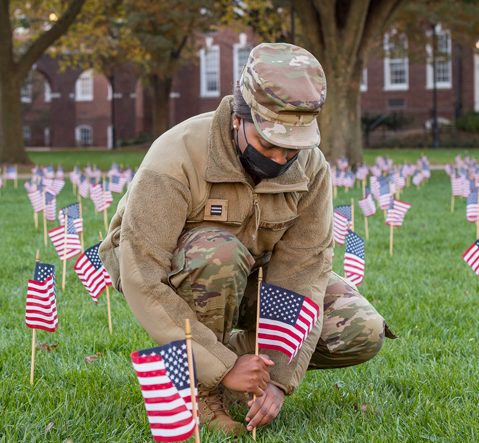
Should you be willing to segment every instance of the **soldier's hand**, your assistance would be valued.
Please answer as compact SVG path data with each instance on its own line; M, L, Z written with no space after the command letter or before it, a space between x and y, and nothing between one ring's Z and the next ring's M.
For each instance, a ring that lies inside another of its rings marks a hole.
M263 395L263 392L266 388L270 380L269 371L269 367L274 365L274 363L267 355L261 354L258 356L250 354L246 354L239 357L236 361L234 366L222 380L222 384L227 388L231 390L252 393L259 397Z
M250 431L255 427L263 426L272 422L277 416L281 410L284 400L284 392L273 384L268 384L264 391L264 395L248 402L250 409L245 419L248 423L247 426L247 430Z

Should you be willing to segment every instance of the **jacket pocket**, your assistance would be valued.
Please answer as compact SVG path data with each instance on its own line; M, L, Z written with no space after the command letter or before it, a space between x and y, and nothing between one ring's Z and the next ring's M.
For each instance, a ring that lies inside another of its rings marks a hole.
M299 216L294 216L292 217L287 219L283 221L260 221L259 225L259 229L269 230L274 231L280 231L285 230L292 226L295 222L298 217Z

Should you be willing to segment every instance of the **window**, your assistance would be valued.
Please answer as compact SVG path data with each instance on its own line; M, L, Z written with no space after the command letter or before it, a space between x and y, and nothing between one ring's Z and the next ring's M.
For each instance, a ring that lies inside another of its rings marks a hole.
M384 65L384 90L407 90L409 81L407 47L407 38L404 34L398 35L393 32L384 36L384 48L385 52Z
M392 99L388 99L387 104L389 109L394 109L392 110L399 109L403 109L406 107L405 104L405 99L401 98L390 98Z
M218 97L220 94L220 76L219 53L219 46L216 45L200 50L200 88L202 97Z
M449 31L442 29L441 25L436 25L435 30L436 37L435 64L435 71L436 87L440 89L447 89L452 87L451 45L451 39ZM426 88L431 89L434 87L433 82L433 78L432 45L428 44L426 47L427 57L427 62L426 73L427 81ZM427 35L432 40L432 31L428 31Z
M49 127L45 127L44 130L44 145L46 146L50 146L51 142L51 138L50 129Z
M31 139L31 128L28 126L23 126L22 131L23 135L23 139L26 143L30 141Z
M242 44L235 44L233 50L233 76L234 84L235 86L240 79L243 68L246 64L251 50L251 48L247 46L243 46Z
M360 84L360 91L362 92L367 91L367 68L364 68L362 71L361 79Z
M75 101L93 101L93 73L91 69L82 73L77 80L75 86Z
M48 81L45 81L44 84L44 101L47 102L51 102L51 89L50 85Z
M76 128L75 134L76 142L78 146L88 146L92 145L92 128L89 126L85 125L81 125Z
M22 86L21 91L21 102L24 103L31 103L32 101L32 80L30 75L25 81Z

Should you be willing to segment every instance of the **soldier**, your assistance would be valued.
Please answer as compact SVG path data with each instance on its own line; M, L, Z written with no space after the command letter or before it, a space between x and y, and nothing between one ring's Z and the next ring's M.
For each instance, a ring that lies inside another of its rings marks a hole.
M247 430L270 423L280 412L285 396L291 394L301 381L307 369L336 368L359 364L372 358L381 348L385 332L385 321L353 285L332 272L332 205L330 168L319 148L320 138L317 118L326 97L326 81L322 67L313 55L301 47L283 43L265 44L253 48L233 96L226 96L215 111L190 118L165 133L153 143L111 222L109 232L100 249L100 255L117 289L123 292L134 314L153 339L160 345L183 337L184 318L192 320L193 346L199 384L200 421L211 428L239 436L246 427L231 418L223 400L224 389L256 395L256 401L250 400L246 418ZM265 281L312 298L321 308L320 318L295 358L289 364L286 356L276 351L254 356L258 267L264 268Z

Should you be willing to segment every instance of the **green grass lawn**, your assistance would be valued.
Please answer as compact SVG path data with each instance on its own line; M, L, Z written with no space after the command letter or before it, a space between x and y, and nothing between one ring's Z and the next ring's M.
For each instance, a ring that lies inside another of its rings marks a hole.
M450 213L450 186L448 177L442 172L433 172L431 180L419 189L412 187L402 192L401 199L413 203L403 226L395 231L393 258L388 255L389 234L381 212L369 220L370 239L366 246L366 279L360 290L387 320L400 339L387 340L380 354L370 362L353 368L310 372L299 389L286 400L281 414L273 424L258 431L258 442L479 442L479 417L478 322L479 302L477 277L460 256L475 239L475 227L465 220L465 200L456 201L456 212ZM29 385L31 331L24 324L26 285L33 272L35 251L40 248L42 261L57 265L57 281L61 282L61 264L50 244L45 249L41 230L35 233L31 208L22 184L15 191L10 183L0 191L2 245L0 251L0 374L0 442L152 442L140 390L128 356L133 351L154 345L134 318L122 296L112 290L113 336L108 333L106 300L102 293L98 306L94 304L81 285L72 268L74 260L69 262L66 290L57 292L59 328L54 334L38 330L37 342L56 346L53 351L37 350L34 386ZM94 213L92 201L84 203L86 247L98 242L98 231L103 228L103 217ZM352 197L359 199L359 188L347 193L340 191L334 204L347 204ZM59 196L58 207L74 201L69 182ZM203 442L225 442L225 436L201 431ZM340 273L344 247L338 246L335 253L335 270ZM363 220L357 216L356 231L363 236ZM88 364L84 357L99 353L97 360Z
M121 148L114 151L100 150L91 150L75 148L71 148L67 150L41 152L37 151L29 151L28 155L34 163L43 165L52 164L56 165L61 164L66 171L71 171L76 164L84 167L88 164L96 165L103 170L107 170L113 161L125 166L137 167L140 164L146 151L145 149L131 149ZM373 165L377 156L386 156L392 158L395 163L414 162L423 155L427 156L432 164L437 165L442 165L453 162L455 155L466 155L477 156L479 150L469 149L449 149L443 148L437 149L417 148L419 149L405 148L387 148L383 149L366 149L364 152L364 160L368 165ZM29 172L28 167L24 170Z

